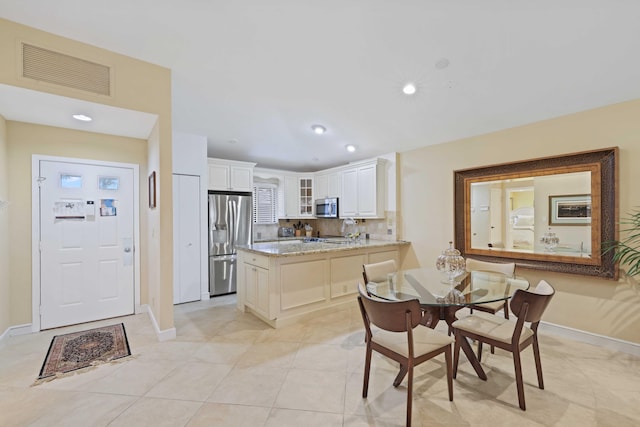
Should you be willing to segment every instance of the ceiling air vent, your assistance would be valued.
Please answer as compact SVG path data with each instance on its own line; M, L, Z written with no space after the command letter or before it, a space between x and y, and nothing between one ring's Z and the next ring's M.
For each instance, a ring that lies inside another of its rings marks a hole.
M22 47L23 61L23 77L85 91L101 95L110 95L110 67L60 53L23 43Z

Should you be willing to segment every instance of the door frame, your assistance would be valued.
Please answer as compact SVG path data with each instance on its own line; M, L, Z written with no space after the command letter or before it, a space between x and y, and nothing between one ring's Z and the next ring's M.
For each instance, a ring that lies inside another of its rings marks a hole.
M133 170L133 241L134 249L134 314L142 312L140 304L140 220L139 165L130 163L112 162L96 160L32 154L32 198L31 202L32 210L32 238L31 242L32 250L32 333L41 331L40 310L41 300L40 296L41 286L40 249L40 211L41 211L38 182L40 161L48 161L85 164L95 166L128 168Z

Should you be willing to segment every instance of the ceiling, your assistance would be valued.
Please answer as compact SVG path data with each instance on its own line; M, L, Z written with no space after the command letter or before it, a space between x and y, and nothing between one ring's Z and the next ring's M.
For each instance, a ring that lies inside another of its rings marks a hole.
M347 0L304 1L300 0L112 0L108 2L89 2L78 0L0 0L0 17L170 68L172 72L173 131L207 136L208 156L257 162L259 166L302 171L317 170L394 151L407 150L507 128L640 97L640 24L640 2L633 0L482 0ZM411 97L400 91L406 82L415 82L418 91ZM328 129L324 135L313 134L310 127L320 123ZM0 104L0 113L8 117L16 113L10 106ZM344 149L348 143L358 148L353 154Z

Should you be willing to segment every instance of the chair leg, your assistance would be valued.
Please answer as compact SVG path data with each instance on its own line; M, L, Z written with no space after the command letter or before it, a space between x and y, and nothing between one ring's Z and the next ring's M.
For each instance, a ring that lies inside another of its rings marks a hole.
M408 369L407 365L400 364L400 370L397 376L394 380L393 385L394 387L398 387L401 383L405 376L406 376Z
M533 339L533 346L534 357L535 361L539 387L540 389L544 389L543 374L542 372L541 361L538 342L536 334Z
M482 351L483 343L482 341L478 341L477 356L479 362L481 362Z
M459 359L460 346L461 344L460 340L465 338L458 333L456 333L455 336L454 353L453 368L452 377L456 379Z
M413 376L413 364L409 361L408 372L407 397L406 426L409 427L411 426L412 410L412 398Z
M526 410L525 402L524 389L521 364L520 353L518 348L514 348L512 352L513 356L515 372L515 376L517 388L518 395L519 405L522 410Z
M371 343L367 341L365 362L364 375L363 385L362 398L366 398L368 394L368 388L370 372L370 368L372 353Z
M505 319L509 319L509 314L508 303L505 303L503 308L504 316ZM495 354L495 346L491 345L490 349L491 353L491 354Z
M445 359L446 363L448 388L449 396L449 400L453 402L453 383L452 366L452 362L451 345L445 350Z

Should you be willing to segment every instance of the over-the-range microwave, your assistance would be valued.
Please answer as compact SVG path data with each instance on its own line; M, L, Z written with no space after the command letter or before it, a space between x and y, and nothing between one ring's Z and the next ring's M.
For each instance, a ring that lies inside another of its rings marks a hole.
M338 198L324 198L322 199L315 199L315 216L319 218L339 218L338 202Z

